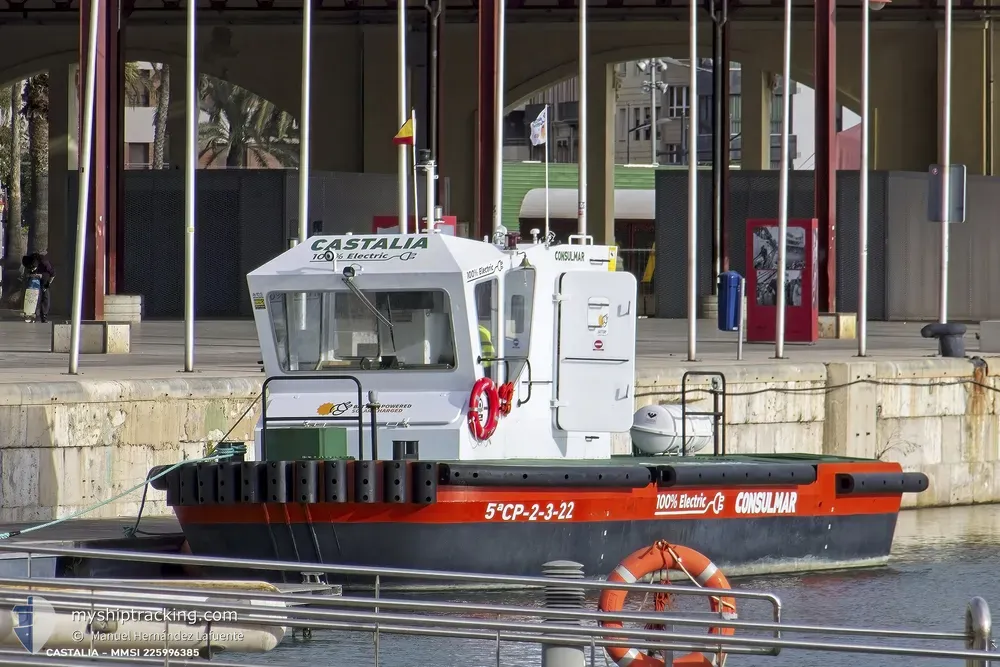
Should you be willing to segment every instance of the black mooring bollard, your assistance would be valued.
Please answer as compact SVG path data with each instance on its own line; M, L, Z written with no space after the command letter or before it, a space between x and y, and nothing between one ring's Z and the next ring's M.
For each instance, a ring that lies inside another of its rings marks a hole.
M921 330L922 337L939 339L939 352L942 357L965 358L965 346L964 339L967 329L966 324L956 323L933 323L924 326Z

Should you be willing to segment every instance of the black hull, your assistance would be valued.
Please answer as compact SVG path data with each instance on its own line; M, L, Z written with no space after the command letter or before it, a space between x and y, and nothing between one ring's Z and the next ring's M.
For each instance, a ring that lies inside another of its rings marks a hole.
M605 577L627 554L661 539L691 547L712 559L723 571L734 576L883 564L889 555L898 514L894 513L864 515L596 522L549 523L513 522L448 523L352 522L309 524L189 524L182 527L194 554L225 557L314 563L539 576L543 562L565 559L581 562L588 577ZM269 573L267 579L282 581L281 573ZM329 580L351 583L352 579L333 576ZM286 580L299 580L297 573L287 573Z

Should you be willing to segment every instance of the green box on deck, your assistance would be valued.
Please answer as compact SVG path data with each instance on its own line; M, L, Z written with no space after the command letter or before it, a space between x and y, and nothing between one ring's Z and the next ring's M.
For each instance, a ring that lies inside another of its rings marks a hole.
M264 460L288 461L306 459L334 459L347 457L347 429L338 427L325 427L321 428L268 428L264 440L265 450L262 455Z

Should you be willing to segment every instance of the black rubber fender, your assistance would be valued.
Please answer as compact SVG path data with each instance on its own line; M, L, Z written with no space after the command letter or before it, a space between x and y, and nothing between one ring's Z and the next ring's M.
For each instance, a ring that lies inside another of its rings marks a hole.
M322 473L324 494L323 498L324 502L333 503L347 503L353 500L350 491L350 483L352 479L354 461L342 459L326 460L322 462Z
M168 482L167 478L176 470L163 476L153 479L152 478L158 475L171 466L169 465L163 465L159 466L156 466L150 469L147 475L147 480L151 480L149 483L153 489L161 491L166 491L168 487Z
M381 494L380 461L354 461L354 501L358 503L378 503L382 501Z
M836 492L837 496L852 495L895 495L905 493L920 493L927 490L929 486L929 479L924 473L914 472L901 472L897 473L837 473L836 478Z
M293 469L293 501L300 503L318 503L321 491L319 482L320 478L320 462L316 460L297 460L292 463Z
M815 466L811 464L797 463L774 463L744 464L715 463L711 464L680 464L657 466L658 485L664 487L731 486L743 487L748 486L797 486L815 482L817 475Z
M439 463L426 461L417 461L413 463L412 478L412 501L417 504L428 504L435 503L437 499L437 491L439 478L441 474Z
M604 465L576 466L550 466L441 463L440 468L440 482L446 485L488 487L593 487L616 488L644 488L653 481L650 469L643 466Z

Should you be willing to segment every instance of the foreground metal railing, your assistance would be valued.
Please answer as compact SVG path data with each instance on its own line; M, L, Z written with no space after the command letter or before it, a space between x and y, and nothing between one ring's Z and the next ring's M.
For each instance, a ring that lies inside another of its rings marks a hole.
M598 665L598 649L620 646L671 651L704 651L710 653L776 655L783 649L923 657L965 660L970 667L985 667L993 657L989 608L981 598L974 598L967 609L965 632L938 632L789 624L781 621L781 603L775 594L735 589L724 594L751 602L770 603L772 621L728 620L717 614L652 613L627 611L611 613L577 609L389 598L382 589L382 579L479 582L542 587L552 590L625 590L649 593L665 591L659 584L627 584L567 578L513 576L235 559L44 547L23 543L0 546L0 552L113 560L125 560L250 570L291 571L375 578L372 597L292 594L210 588L211 601L177 600L177 595L206 596L205 586L167 586L80 579L0 579L0 608L23 603L30 589L44 589L44 598L59 612L111 610L117 608L149 608L200 614L200 619L221 609L237 614L239 626L359 631L372 633L377 667L382 634L485 640L495 642L496 664L501 665L500 645L505 642L536 643L548 647L577 647L579 662L548 662L553 667L585 665L584 653L589 647L589 665ZM0 651L0 664L61 665L54 657L11 652ZM786 638L788 634L822 635L880 639L878 645ZM670 585L671 595L718 596L718 589ZM953 645L929 646L886 645L889 639L965 643L965 649ZM653 624L666 629L604 628L598 623L610 621ZM709 628L730 627L737 632L733 635L701 634L674 630L678 626L705 631ZM198 663L165 657L154 664L182 665ZM94 664L122 664L99 656ZM210 641L203 654L213 655ZM254 602L294 606L263 606ZM129 664L145 664L134 658Z

